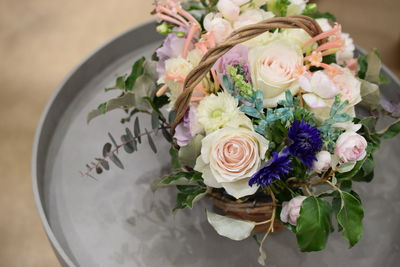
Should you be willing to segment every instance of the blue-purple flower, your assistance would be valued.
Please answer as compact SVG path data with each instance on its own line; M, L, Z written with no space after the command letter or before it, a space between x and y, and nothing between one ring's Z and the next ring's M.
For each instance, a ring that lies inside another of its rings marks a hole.
M292 143L288 146L288 150L291 155L300 159L308 168L312 167L313 163L316 159L316 153L320 151L322 147L322 142L321 138L320 133L316 127L310 125L303 121L294 121L289 129L288 136Z
M264 166L251 177L249 181L249 185L252 186L256 184L259 186L266 187L272 184L274 180L285 178L292 169L291 160L288 153L282 153L278 154L276 151L272 153L273 158L267 162Z

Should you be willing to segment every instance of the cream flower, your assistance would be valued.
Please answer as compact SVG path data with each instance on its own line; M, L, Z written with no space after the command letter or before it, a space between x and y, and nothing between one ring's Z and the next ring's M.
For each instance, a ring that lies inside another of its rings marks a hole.
M217 4L217 7L223 16L225 18L232 21L236 20L238 18L240 11L240 7L231 0L219 0Z
M260 22L266 19L268 19L274 17L274 14L271 12L267 12L261 9L250 9L245 11L235 20L233 24L233 28L235 29Z
M236 198L240 198L245 196L254 194L257 190L258 186L248 186L249 179L259 168L267 150L269 142L262 136L250 129L246 128L225 127L214 132L206 136L202 141L201 154L197 159L194 170L201 172L205 184L211 187L218 188L222 187L231 195Z
M165 61L166 74L158 80L158 83L165 83L169 87L169 91L168 95L170 99L170 106L173 106L176 100L181 93L183 89L183 81L185 78L194 67L189 61L181 57L172 58Z
M198 119L200 123L204 126L206 133L210 133L214 131L224 127L228 125L234 127L244 126L248 127L252 125L251 120L242 112L238 108L238 100L226 92L221 92L216 95L211 95L204 98L199 104L197 109Z
M210 13L206 15L206 16L203 23L206 30L213 35L217 43L221 43L222 42L232 33L233 29L231 23L227 20L223 18L221 13Z
M287 16L296 15L300 15L306 7L306 2L307 4L308 0L290 0L290 3L287 9Z
M331 167L331 162L332 158L330 153L327 151L321 151L316 154L316 156L317 160L313 162L313 170L317 173L321 173L327 170Z
M263 90L264 100L264 107L276 107L277 103L285 98L285 90L290 88L292 94L296 94L298 90L298 85L295 77L297 68L303 64L303 55L301 49L287 40L275 40L264 46L251 48L249 52L249 60L253 85L255 88L259 88Z

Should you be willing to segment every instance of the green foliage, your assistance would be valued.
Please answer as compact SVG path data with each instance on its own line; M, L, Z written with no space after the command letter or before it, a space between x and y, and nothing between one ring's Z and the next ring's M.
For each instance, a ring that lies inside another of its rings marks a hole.
M198 183L203 181L201 172L193 171L189 172L179 171L180 172L175 172L164 177L163 176L162 180L158 183L163 186L168 185L191 185L193 186L198 185L202 185Z
M331 206L326 200L312 196L311 196L303 201L300 212L300 216L297 221L296 232L297 241L299 248L304 252L317 251L324 249L329 235L332 230L331 219Z
M288 6L292 3L288 0L269 0L267 3L268 10L274 13L275 15L283 17L286 16Z
M172 169L176 170L181 168L181 166L178 155L179 151L173 146L170 147L169 153L171 157L171 165Z
M339 224L343 230L342 236L346 238L349 242L350 247L354 246L360 239L363 233L363 228L362 221L364 216L364 212L360 201L354 196L348 192L340 191L340 204L339 202L340 208L337 213L336 217Z
M384 129L378 132L377 131L377 136L381 138L387 139L392 138L399 134L400 132L400 120L394 121L391 125Z
M385 76L380 74L381 69L382 65L379 53L376 49L375 49L371 51L366 55L359 55L358 60L358 76L359 78L378 85L383 84L389 81L389 79Z
M337 20L336 18L332 13L328 12L320 13L322 12L313 12L315 13L305 14L306 15L312 18L316 19L321 18L325 18L331 21L332 22L336 22Z
M328 119L324 120L322 124L317 128L321 133L322 139L328 151L333 152L337 139L343 131L332 126L337 123L341 123L351 121L353 118L347 113L343 112L348 104L347 100L341 103L340 96L336 96L333 104L330 111Z
M132 67L131 72L127 77L125 81L125 90L128 91L132 91L134 87L136 80L142 75L143 75L145 70L144 65L146 59L143 56L142 58L138 60L134 63Z
M195 186L187 185L180 185L176 186L179 191L177 195L177 205L174 209L174 211L179 210L177 209L191 208L193 207L193 203L197 201L203 197L207 194L207 191L205 187L194 185Z

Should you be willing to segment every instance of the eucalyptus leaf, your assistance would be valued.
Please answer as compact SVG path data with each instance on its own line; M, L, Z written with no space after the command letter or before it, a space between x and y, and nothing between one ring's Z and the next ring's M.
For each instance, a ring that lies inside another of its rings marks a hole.
M154 153L157 153L157 149L155 144L150 134L147 130L146 128L145 130L147 137L150 148L152 149Z
M117 158L116 154L111 154L113 155L109 155L111 156L109 157L112 162L118 167L122 169L124 169L124 167L122 163L118 157Z
M110 143L106 143L103 147L103 157L107 157L108 153L110 152L112 148L112 144Z
M118 146L114 138L110 132L108 132L108 135L112 143L115 147L116 151L117 154L118 152Z
M325 248L328 237L332 229L331 220L331 206L327 201L323 199L310 196L302 202L299 219L297 221L296 231L297 243L302 252L319 251Z
M151 121L152 129L154 130L158 129L159 125L159 114L155 111L153 111L151 115Z
M140 144L141 142L140 129L139 118L137 117L135 118L134 127L134 134L137 139Z
M364 212L361 204L359 200L351 194L347 192L340 192L341 200L341 207L337 215L337 219L343 230L342 236L346 238L349 242L350 247L354 246L360 239L363 233L363 229L362 220L364 216Z
M380 105L381 97L379 88L377 84L369 82L365 80L361 80L361 93L362 101L360 104L370 110L374 110L378 108Z
M108 161L105 160L100 158L96 158L96 159L101 165L105 170L109 170L110 168L109 169L109 165Z
M251 233L255 226L255 222L240 220L216 214L207 210L207 220L216 231L220 235L231 239L237 241L243 240L249 237Z

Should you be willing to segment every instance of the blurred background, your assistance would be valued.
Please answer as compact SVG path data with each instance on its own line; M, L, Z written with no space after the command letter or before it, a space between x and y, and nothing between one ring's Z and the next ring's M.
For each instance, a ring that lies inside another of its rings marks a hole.
M115 36L138 24L151 20L152 0L120 0L116 1L102 0L71 0L67 1L55 0L0 0L0 149L0 230L0 265L10 267L34 266L43 267L59 265L42 228L33 199L31 187L31 149L36 126L44 107L57 86L70 71L83 59L96 48ZM349 32L357 44L365 49L378 48L385 64L396 74L400 76L400 0L317 0L320 11L331 11L342 25L344 32Z

